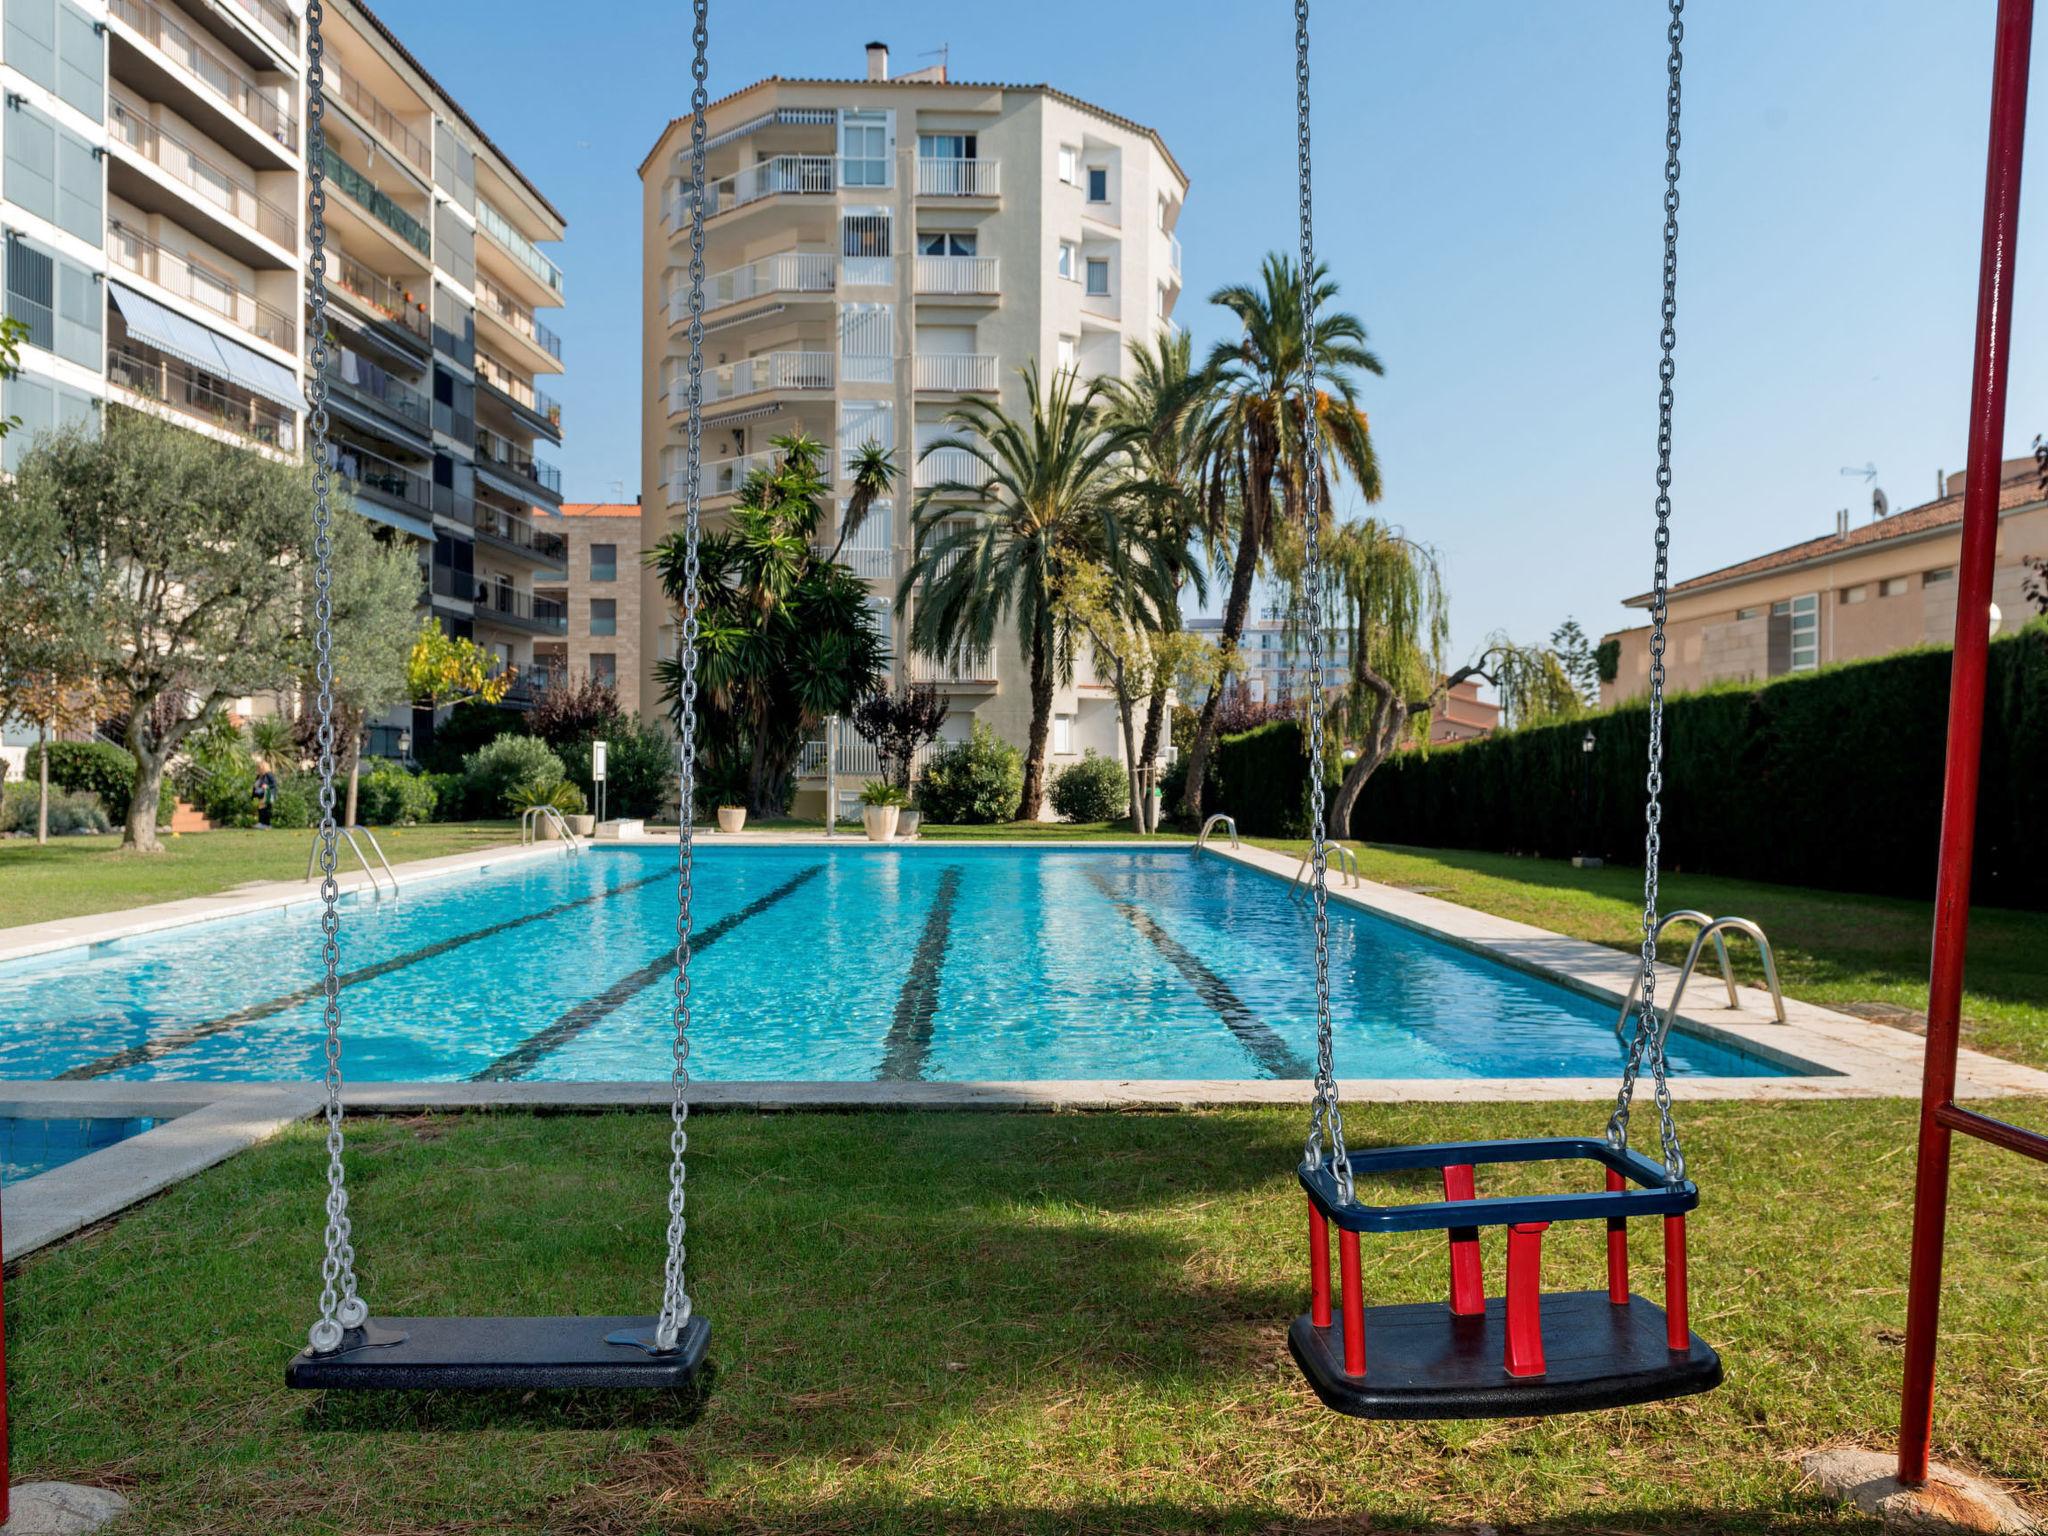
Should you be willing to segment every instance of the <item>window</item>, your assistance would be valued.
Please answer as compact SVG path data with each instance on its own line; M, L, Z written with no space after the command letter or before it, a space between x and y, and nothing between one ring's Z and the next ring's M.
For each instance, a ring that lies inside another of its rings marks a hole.
M1061 182L1070 185L1079 186L1079 151L1075 146L1061 145L1058 151L1058 175Z
M104 51L100 26L69 0L61 0L57 13L58 65L56 90L61 99L95 123L104 120ZM9 5L9 23L18 6Z
M105 303L98 275L15 234L7 238L5 267L6 313L27 327L27 344L53 352L80 365L96 369L104 363L101 341Z
M1768 648L1769 675L1815 669L1818 665L1819 602L1817 593L1773 603Z
M1927 571L1922 578L1923 586L1929 587L1954 582L1956 575L1956 571L1954 567L1950 567Z
M1739 622L1757 619L1763 615L1763 611L1760 607L1740 608L1736 613L1735 618Z
M1163 284L1158 284L1156 288L1156 317L1163 322L1170 318L1171 304L1169 289Z
M0 444L0 468L13 473L39 433L81 425L89 432L97 431L99 402L82 391L24 374L0 383L0 408L19 419L19 423Z
M1909 580L1904 576L1884 579L1879 585L1879 597L1891 597L1905 594L1909 587Z
M1086 260L1086 293L1090 296L1108 297L1110 291L1109 262L1107 258L1091 257Z
M55 222L57 206L56 181L56 131L53 122L21 100L12 101L4 132L4 183L5 199L48 221Z
M1075 717L1069 714L1055 714L1052 721L1052 750L1055 755L1070 755L1074 754L1073 733Z
M1840 595L1841 602L1847 606L1864 602L1869 597L1869 588L1867 584L1843 589Z
M1157 198L1156 220L1158 229L1162 232L1169 232L1169 201L1162 192Z
M890 212L885 208L848 209L842 217L842 255L852 258L892 256L892 221Z
M98 153L90 143L67 129L56 128L57 223L68 232L95 248L102 246L104 234L103 181Z
M594 582L612 582L617 580L617 547L615 543L593 543L589 547L589 579Z
M1058 247L1057 272L1060 277L1070 280L1079 280L1080 252L1078 245L1067 241L1060 241Z
M938 232L918 235L919 254L934 256L972 256L977 254L977 236L974 231L961 232Z
M1064 335L1057 338L1057 369L1062 372L1071 372L1078 370L1078 354L1079 342L1077 337Z
M106 305L101 277L90 270L59 258L56 264L57 311L55 329L55 350L58 355L97 372L105 365L102 338Z
M889 114L884 111L843 111L841 120L842 185L880 187L890 185Z
M932 133L919 135L919 154L922 159L970 160L977 158L977 134Z
M1092 166L1087 169L1087 198L1090 203L1107 203L1109 199L1108 180L1108 171L1106 167Z
M57 20L54 0L8 0L5 10L4 45L6 62L29 79L49 90L56 90Z
M610 636L617 634L617 603L615 599L594 599L590 601L589 633L593 636Z
M591 653L588 658L588 673L593 680L610 685L616 682L617 670L615 653Z

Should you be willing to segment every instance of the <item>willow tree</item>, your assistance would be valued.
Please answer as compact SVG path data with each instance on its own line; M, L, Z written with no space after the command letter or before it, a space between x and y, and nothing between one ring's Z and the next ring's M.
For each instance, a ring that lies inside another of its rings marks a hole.
M1449 640L1448 604L1437 553L1377 519L1336 526L1323 537L1321 592L1302 594L1296 611L1314 613L1343 646L1347 685L1329 702L1328 731L1351 755L1330 809L1329 824L1344 836L1363 788L1377 768L1406 742L1424 740L1431 716L1452 689L1473 678L1490 684L1500 698L1504 724L1512 728L1568 714L1578 707L1577 692L1554 650L1519 645L1495 632L1474 660L1447 672L1444 660ZM1282 565L1295 565L1299 550L1285 549Z

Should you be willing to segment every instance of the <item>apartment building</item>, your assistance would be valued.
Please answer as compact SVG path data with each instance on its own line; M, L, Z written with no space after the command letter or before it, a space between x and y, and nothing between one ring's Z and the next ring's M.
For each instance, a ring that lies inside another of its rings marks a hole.
M29 326L21 377L6 384L0 406L23 422L3 445L10 469L40 429L95 419L109 402L166 416L199 432L285 457L299 453L306 401L304 4L289 0L0 0L0 221L5 227L6 311ZM560 503L560 476L535 450L561 442L560 412L536 381L560 370L560 345L534 311L562 303L561 271L537 246L563 237L562 217L361 0L334 0L326 7L327 242L333 370L331 453L362 514L418 546L429 608L453 633L472 634L512 666L530 665L534 639L564 634L563 614L534 597L534 577L561 577L565 545L533 522Z
M1670 591L1666 662L1669 687L1676 692L1726 680L1759 680L1924 644L1948 644L1954 637L1964 474L1946 475L1937 499L1852 526L1848 514L1838 514L1835 531L1676 583ZM2000 627L2018 627L2034 610L2024 593L2027 559L2048 557L2048 482L2035 458L2019 458L2002 464L1993 598ZM1608 634L1618 647L1616 677L1602 684L1603 704L1643 696L1649 687L1648 625ZM1648 609L1648 593L1626 599L1629 608Z
M537 596L562 608L567 624L565 639L534 642L535 684L548 687L557 679L585 676L610 681L624 710L641 714L655 698L643 690L641 604L642 505L635 503L566 503L546 526L566 541L566 578L557 586L543 580Z
M842 79L764 79L714 103L709 112L703 491L714 519L781 434L802 431L830 446L843 506L846 460L869 441L893 448L902 476L896 496L873 514L841 556L871 584L877 619L890 633L897 677L934 681L951 697L947 735L964 737L978 719L1017 744L1026 739L1031 706L1014 634L1002 634L991 652L934 663L907 655L892 608L910 551L909 515L917 488L964 473L961 465L918 455L947 430L943 417L965 399L990 399L1019 414L1026 408L1020 372L1028 361L1112 378L1128 371L1127 344L1169 327L1182 288L1177 225L1189 183L1164 143L1151 129L1050 87L953 81L943 66L892 76L886 45L869 44L864 75ZM677 525L682 509L687 394L690 119L672 121L643 162L643 482L649 545ZM1085 668L1055 699L1054 761L1122 751L1111 698ZM650 574L642 586L642 666L675 653L674 619ZM862 745L842 732L840 781L855 784L876 769ZM815 808L824 783L822 745L799 792Z
M1226 697L1240 696L1256 704L1279 704L1304 696L1311 674L1305 635L1290 635L1287 618L1276 605L1246 622L1238 647L1238 665L1224 681ZM1347 685L1350 629L1330 628L1324 639L1324 675L1326 688L1335 689ZM1187 629L1220 644L1223 625L1221 617L1203 616L1188 620Z

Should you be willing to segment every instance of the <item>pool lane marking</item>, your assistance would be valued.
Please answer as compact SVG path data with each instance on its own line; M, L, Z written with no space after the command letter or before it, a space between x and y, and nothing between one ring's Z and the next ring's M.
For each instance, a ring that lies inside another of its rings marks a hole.
M1223 978L1161 927L1144 908L1118 897L1107 876L1097 869L1088 874L1107 900L1170 962L1269 1076L1280 1079L1313 1077L1312 1070L1273 1029L1257 1017Z
M671 948L612 984L605 991L573 1006L552 1023L470 1077L473 1082L512 1081L524 1075L541 1061L606 1018L645 989L675 969L677 957ZM818 876L822 866L811 865L777 887L714 922L693 937L693 954L698 954L748 920L775 905Z
M196 1042L284 1012L322 996L323 986L314 984L211 1020L188 1026L61 1072L56 1081L92 1079L159 1059ZM659 873L630 881L588 895L452 937L342 974L338 984L344 988L381 977L474 943L666 879L670 872L665 868Z
M950 938L950 924L962 873L959 866L945 867L898 999L876 1077L878 1081L921 1081L926 1058L930 1050L941 975Z

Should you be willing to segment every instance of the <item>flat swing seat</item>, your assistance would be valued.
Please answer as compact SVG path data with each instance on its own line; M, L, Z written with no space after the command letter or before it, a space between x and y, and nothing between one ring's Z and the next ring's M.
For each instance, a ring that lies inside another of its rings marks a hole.
M703 1366L710 1336L709 1321L696 1315L684 1326L676 1351L658 1354L649 1349L657 1319L648 1316L510 1317L375 1318L345 1334L341 1349L325 1355L302 1350L286 1367L286 1386L297 1389L506 1391L595 1390L673 1391L689 1384Z
M1429 1170L1441 1174L1444 1199L1402 1206L1372 1206L1345 1199L1331 1167L1302 1170L1300 1178L1309 1202L1311 1309L1289 1327L1289 1349L1318 1398L1335 1411L1366 1418L1421 1419L1529 1416L1611 1408L1708 1391L1721 1382L1724 1368L1716 1352L1688 1328L1685 1222L1699 1195L1690 1180L1668 1181L1661 1164L1590 1137L1372 1148L1349 1154L1353 1176ZM1450 1247L1447 1301L1363 1306L1360 1234L1444 1231ZM1540 1282L1542 1235L1552 1222L1604 1219L1607 1231L1607 1289L1544 1294ZM1481 1197L1475 1173L1480 1165L1550 1161L1593 1163L1603 1171L1605 1188L1560 1194ZM1665 1304L1660 1305L1630 1291L1626 1222L1632 1216L1662 1218L1665 1253ZM1505 1296L1486 1297L1478 1237L1482 1225L1508 1229ZM1338 1230L1341 1286L1332 1285L1330 1229Z

